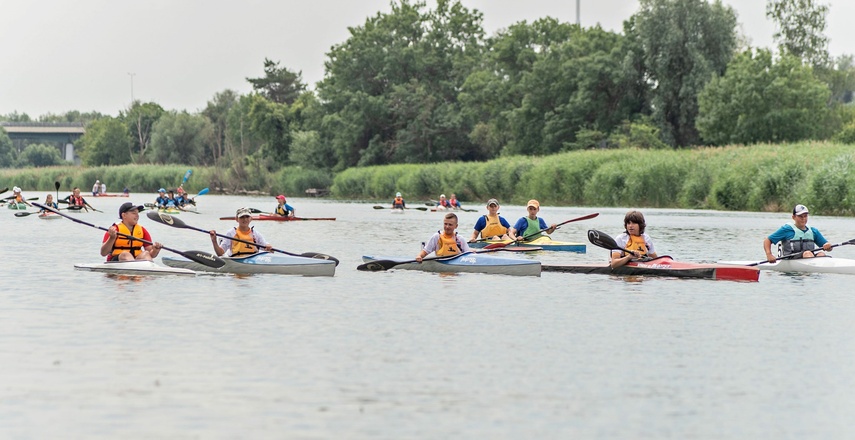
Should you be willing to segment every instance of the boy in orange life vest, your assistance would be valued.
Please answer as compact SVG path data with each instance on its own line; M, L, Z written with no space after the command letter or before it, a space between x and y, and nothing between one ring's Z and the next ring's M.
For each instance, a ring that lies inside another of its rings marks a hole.
M443 225L443 230L434 234L415 259L416 261L421 262L425 256L434 251L438 257L456 255L462 253L472 252L471 251L466 241L458 237L455 231L458 225L458 218L454 213L445 214Z
M236 219L239 225L225 234L228 237L252 242L256 244L254 245L243 243L226 238L222 238L217 242L216 230L209 231L214 249L218 256L235 256L250 255L259 252L258 248L262 247L267 251L272 250L272 245L268 244L260 233L256 232L249 225L252 219L251 209L244 207L236 210Z
M80 195L80 191L79 187L73 187L72 194L62 199L70 206L78 206L88 209L95 209L86 202L84 198Z
M137 206L130 202L124 202L119 209L119 215L121 222L112 225L104 236L100 252L102 256L106 256L108 261L118 261L151 260L159 254L162 244L158 242L147 244L119 234L120 233L142 239L151 242L151 237L148 231L138 224L139 218L139 212L144 210L144 206Z
M644 257L655 258L657 257L652 240L645 232L646 224L643 214L641 212L633 210L628 212L625 216L624 220L625 232L619 235L615 240L618 247L624 248L632 251L629 253L622 251L611 251L610 267L615 268L626 264L630 261Z
M497 199L493 198L487 201L488 214L480 217L475 224L473 234L468 242L475 242L480 234L483 239L509 239L508 232L511 226L506 219L498 215L499 203Z
M392 205L392 209L404 209L406 208L404 199L402 198L402 194L399 192L397 192L395 197L393 200Z

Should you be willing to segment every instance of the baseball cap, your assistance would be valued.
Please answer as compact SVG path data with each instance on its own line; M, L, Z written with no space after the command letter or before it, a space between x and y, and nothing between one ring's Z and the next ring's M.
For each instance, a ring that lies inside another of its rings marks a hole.
M530 199L532 200L529 200L526 206L528 207L530 206L535 206L538 210L540 206L538 201L534 199Z
M19 193L21 192L21 188L20 188L16 186L13 188L13 192L15 193Z
M165 193L166 191L166 189L165 188L161 188L157 191L160 193Z
M499 206L499 203L497 199L493 198L492 198L487 201L487 206L494 204L497 206Z
M236 217L241 218L239 217L247 216L251 216L252 214L250 208L244 207L237 209L236 213Z
M285 196L280 194L281 195L276 196L275 198L277 199L286 200L286 197Z
M400 197L403 195L399 192L397 192L396 195L396 197Z
M809 213L809 211L807 207L803 205L799 204L794 207L793 211L793 215L800 215Z
M441 198L445 198L446 197L445 194L441 194L440 197Z
M119 216L121 219L121 214L133 209L137 209L139 213L140 212L144 211L144 206L140 205L135 205L131 202L125 202L120 206L119 211Z

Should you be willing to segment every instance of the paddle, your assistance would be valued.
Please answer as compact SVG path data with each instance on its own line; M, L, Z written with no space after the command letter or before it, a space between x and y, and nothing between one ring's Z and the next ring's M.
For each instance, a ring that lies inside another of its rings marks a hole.
M164 246L162 248L166 250L180 255L193 261L206 266L214 268L219 268L225 265L225 261L215 255L205 252L192 250L190 251L182 251ZM98 229L109 232L109 229L89 223L62 213L57 210L47 206L36 203L32 204L44 210L50 211L78 223ZM128 235L127 234L117 233L117 234L133 240L151 245L155 244L153 242Z
M428 209L429 208L423 207L413 207L415 208L408 207L404 207L404 209L413 209L423 211L427 211ZM374 209L395 209L378 205L373 206Z
M777 258L779 260L793 259L801 256L804 252L794 253L785 255ZM832 248L845 245L851 245L855 244L855 238L847 241L836 244L831 245L831 249ZM749 264L745 266L755 266L766 263L769 263L768 260L764 260ZM822 248L812 249L811 251L814 255L818 252L825 251Z
M16 212L14 215L17 217L23 217L28 216L34 214L39 214L43 211L32 212L22 211L19 212ZM66 208L59 208L59 210L66 209L64 210L75 211L79 211L83 209L83 207L81 206L70 206ZM33 204L37 206L39 205L37 204Z
M59 181L55 181L56 196L56 200L59 200L59 195L58 197L59 190L61 186L61 184Z
M1 190L3 191L0 191L0 194L7 192L9 189L10 188L6 187Z
M183 179L181 185L183 186L187 182L190 177L192 173L192 169L188 169L188 171L184 174Z
M510 244L517 244L548 230L549 228L545 228L538 231L524 236L520 239L516 241L512 241L507 243L495 243L487 246L492 249L497 248L504 247ZM561 226L568 223L585 220L597 217L600 213L594 213L568 220L555 225L555 229L557 229ZM477 239L476 242L481 242L489 240L489 238L485 239Z
M165 214L154 211L147 212L148 218L155 221L172 227L189 229L209 234L209 231L188 225L178 218ZM335 262L336 266L339 264L339 260L334 257L320 253L308 252L301 254L297 254L278 249L272 248L273 251L293 256L330 260ZM246 244L255 245L256 243L220 234L215 234L219 237Z
M385 271L398 265L418 262L413 258L412 260L399 261L387 260L378 260L362 264L356 267L358 271L370 271L374 272L379 271ZM460 253L455 255L438 257L440 256L423 258L421 262L439 260L447 260L459 257ZM474 253L480 254L505 250L500 248L495 249L483 250L463 253L465 254Z

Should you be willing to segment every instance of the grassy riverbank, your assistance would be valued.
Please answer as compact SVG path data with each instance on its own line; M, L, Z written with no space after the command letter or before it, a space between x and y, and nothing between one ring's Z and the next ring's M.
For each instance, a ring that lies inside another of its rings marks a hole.
M755 211L788 211L795 203L804 203L815 213L834 215L855 215L855 146L832 143L803 142L797 144L741 146L679 150L644 150L632 149L579 151L544 157L509 157L481 163L442 163L423 165L392 165L348 169L333 177L325 172L292 167L276 171L196 167L185 188L192 193L208 187L215 193L252 192L301 196L307 188L331 188L333 198L391 200L397 190L410 200L436 199L440 193L456 193L461 200L480 203L494 196L506 204L522 204L533 197L545 204L571 206L647 207ZM89 168L69 166L18 170L0 170L0 186L19 186L27 190L53 191L55 181L60 181L65 191L77 185L87 193L96 179L107 182L109 192L119 192L126 186L133 192L153 192L160 187L176 187L181 181L188 166L126 165L122 166Z

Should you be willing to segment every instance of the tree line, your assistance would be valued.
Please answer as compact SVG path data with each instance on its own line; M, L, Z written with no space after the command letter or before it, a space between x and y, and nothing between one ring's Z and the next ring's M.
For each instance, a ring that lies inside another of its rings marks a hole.
M624 23L623 32L607 31L598 26L584 28L548 17L531 22L521 21L488 37L483 30L482 13L451 0L438 0L435 9L428 9L425 2L398 0L391 3L391 11L368 17L362 25L349 28L350 37L326 53L325 77L310 90L296 71L265 58L261 78L247 78L254 91L244 96L228 89L217 93L200 112L166 110L154 102L135 102L116 116L77 112L39 117L39 121L84 121L87 129L78 146L85 165L180 164L231 168L238 177L291 166L334 173L356 166L486 160L517 155L540 156L581 149L636 147L654 149L677 149L698 146L833 139L842 142L855 142L855 108L851 105L855 76L852 56L830 57L825 29L829 7L818 0L768 0L767 15L776 25L776 49L750 47L739 34L736 12L717 0L641 0L639 10ZM24 150L16 152L0 129L0 167L23 162ZM0 119L26 121L30 116L15 113Z

